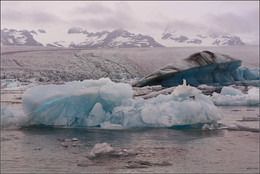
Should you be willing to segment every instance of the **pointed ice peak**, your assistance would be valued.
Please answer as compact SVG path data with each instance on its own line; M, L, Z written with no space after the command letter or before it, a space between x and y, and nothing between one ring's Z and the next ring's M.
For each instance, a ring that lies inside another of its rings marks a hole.
M187 86L186 81L187 80L183 79L183 86Z

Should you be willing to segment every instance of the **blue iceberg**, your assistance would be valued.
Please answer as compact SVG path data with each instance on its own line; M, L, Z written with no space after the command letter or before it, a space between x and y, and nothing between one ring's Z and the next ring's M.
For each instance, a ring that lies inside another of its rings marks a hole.
M176 86L182 84L182 80L186 79L187 83L193 86L198 86L204 84L216 86L220 85L224 86L233 84L248 85L259 86L259 68L255 68L241 67L242 61L233 58L227 55L217 53L213 53L208 51L204 51L199 53L196 53L187 58L182 60L168 65L132 84L133 87L139 87L156 85L160 85L164 87L169 87Z
M1 109L1 126L5 126L9 127L11 126L18 127L27 125L28 121L28 117L25 115L23 111L17 108L13 107L6 107L2 106Z
M22 101L24 113L28 116L31 124L40 124L61 126L84 127L100 126L106 128L154 127L169 127L177 125L187 125L192 124L214 122L220 119L221 115L216 107L208 96L203 95L195 88L184 84L179 86L169 95L161 95L145 100L140 97L133 99L132 96L133 94L131 85L122 83L115 83L106 78L96 80L87 80L80 82L76 81L67 83L64 85L51 85L39 86L28 89L23 95Z

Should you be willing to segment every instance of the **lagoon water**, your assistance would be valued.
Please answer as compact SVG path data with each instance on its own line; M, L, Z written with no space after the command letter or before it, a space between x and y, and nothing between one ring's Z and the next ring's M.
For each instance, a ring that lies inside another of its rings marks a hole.
M195 173L259 173L259 132L239 131L233 131L225 129L215 130L202 130L199 128L148 128L117 130L108 130L96 128L89 129L83 128L64 128L42 127L35 127L20 129L2 129L1 134L1 172L6 173L57 173L61 172L76 173L102 172L109 173L149 172L154 173L184 173L188 172ZM103 142L111 144L114 149L126 149L135 151L137 154L133 156L121 156L117 157L109 156L105 156L97 157L92 159L87 157L94 145ZM257 116L259 109L258 107L219 107L225 116L220 122L230 122L239 120L246 115ZM250 122L246 123L257 127L260 122ZM78 141L72 141L72 138L77 138Z

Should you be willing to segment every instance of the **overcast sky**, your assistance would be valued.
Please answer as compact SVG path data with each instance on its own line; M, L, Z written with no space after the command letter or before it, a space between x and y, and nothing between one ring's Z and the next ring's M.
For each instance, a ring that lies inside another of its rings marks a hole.
M172 26L178 29L190 29L202 26L213 28L212 29L239 35L247 35L253 37L259 38L259 1L170 1L144 1L140 2L134 1L72 1L58 1L54 2L50 1L1 1L1 28L28 29L37 29L42 28L46 30L67 30L71 27L80 27L90 31L95 31L112 30L118 28L123 28L135 33L149 34L150 33L162 33L167 27Z

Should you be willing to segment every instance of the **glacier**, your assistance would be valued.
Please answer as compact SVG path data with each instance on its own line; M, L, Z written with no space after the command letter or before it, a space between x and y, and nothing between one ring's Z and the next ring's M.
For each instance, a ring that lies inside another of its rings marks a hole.
M223 87L220 94L214 92L211 98L215 105L220 106L248 106L259 105L259 88L253 87L252 88L248 90L248 94L243 94L240 90L230 87Z
M23 94L22 99L23 110L25 114L29 118L30 124L41 124L57 126L82 127L87 127L120 128L147 127L171 127L177 125L187 125L191 124L215 122L221 119L222 115L209 97L204 95L197 89L186 84L180 85L169 95L160 95L146 100L140 97L133 98L132 86L124 83L114 83L108 78L102 78L98 80L89 80L69 82L63 85L45 85L33 87L29 89Z
M239 85L246 85L259 86L259 68L252 68L241 66L242 61L223 54L217 53L213 53L209 51L204 51L197 53L193 54L187 58L173 62L138 81L135 82L131 85L134 87L140 87L147 86L160 85L164 87L169 87L176 86L182 83L182 79L186 79L188 84L194 86L198 86L204 84L215 86L226 86L234 84Z

